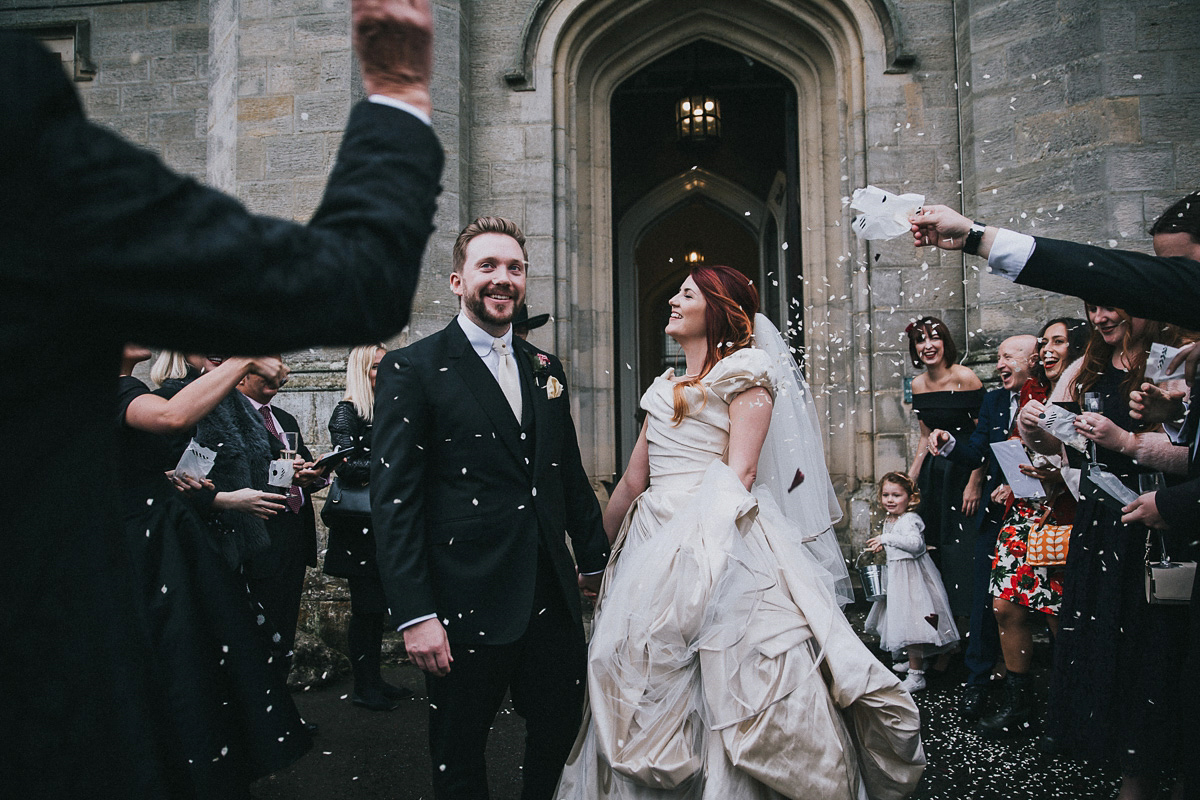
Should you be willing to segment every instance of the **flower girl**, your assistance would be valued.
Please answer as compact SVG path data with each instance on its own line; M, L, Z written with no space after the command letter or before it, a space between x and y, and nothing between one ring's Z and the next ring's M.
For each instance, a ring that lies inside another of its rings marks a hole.
M920 496L912 479L903 472L888 472L880 481L880 502L887 515L881 535L868 539L866 545L873 552L886 551L888 567L886 597L876 601L865 623L866 631L880 635L881 646L897 657L906 647L908 651L907 676L901 685L911 693L926 687L923 664L923 657L953 649L960 637L954 622L940 574L927 553L923 534L924 523L914 510L920 504ZM905 665L897 663L897 672Z

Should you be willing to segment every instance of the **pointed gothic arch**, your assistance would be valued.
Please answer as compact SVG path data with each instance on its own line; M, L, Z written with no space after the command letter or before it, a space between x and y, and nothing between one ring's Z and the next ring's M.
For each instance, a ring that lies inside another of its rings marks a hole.
M765 203L738 184L702 168L695 168L671 177L646 194L622 216L616 228L618 232L616 271L621 277L616 288L618 304L621 309L632 309L638 306L638 278L635 251L643 235L662 220L680 208L700 198L723 211L757 237L767 212ZM630 354L637 352L640 337L647 333L639 329L637 314L626 314L617 334L617 350L623 365L630 360ZM617 382L616 390L621 394L614 399L618 413L628 418L637 407L639 384L635 379ZM637 430L628 425L617 425L621 442L619 453L626 454L632 451Z
M555 345L570 365L584 465L594 477L618 474L615 416L619 410L613 361L619 325L613 310L620 244L614 240L611 201L610 103L616 86L663 53L704 38L761 62L787 78L798 99L798 204L800 208L808 377L829 424L827 448L831 471L841 491L850 491L874 475L874 409L869 393L855 392L871 375L870 308L869 288L853 267L859 254L841 198L852 187L866 183L866 123L868 106L903 106L903 98L883 97L885 76L908 63L888 0L746 0L735 5L719 0L544 0L531 10L508 83L519 93L523 123L551 126L554 168L553 211L556 312Z

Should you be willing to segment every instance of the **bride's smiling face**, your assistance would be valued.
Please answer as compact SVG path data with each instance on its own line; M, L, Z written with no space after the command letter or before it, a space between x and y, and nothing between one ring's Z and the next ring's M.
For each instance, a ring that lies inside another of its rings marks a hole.
M690 275L683 283L676 295L669 300L670 312L668 323L664 331L678 342L688 339L706 336L706 326L705 311L707 304L705 298Z

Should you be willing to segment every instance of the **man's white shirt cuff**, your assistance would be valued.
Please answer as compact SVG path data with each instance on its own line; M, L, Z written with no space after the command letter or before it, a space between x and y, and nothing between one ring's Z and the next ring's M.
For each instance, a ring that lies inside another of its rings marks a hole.
M948 433L949 439L937 449L939 455L948 457L953 451L957 443L955 437L951 434Z
M1012 281L1016 280L1034 251L1036 242L1033 237L1000 227L989 251L988 264L989 270L994 274Z
M402 631L419 623L431 619L436 619L438 614L434 613L432 614L428 614L408 621L397 627L397 631Z
M431 126L431 118L422 110L406 102L381 94L374 94L367 97L370 102L386 105L412 114L427 125Z

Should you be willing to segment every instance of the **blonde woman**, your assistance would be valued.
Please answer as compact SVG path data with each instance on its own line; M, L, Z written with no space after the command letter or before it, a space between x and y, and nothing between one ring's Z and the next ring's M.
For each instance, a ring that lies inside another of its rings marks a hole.
M351 615L348 632L348 644L354 679L353 704L370 710L389 711L396 708L399 700L411 696L409 692L384 682L380 672L382 633L387 604L377 567L375 539L369 514L364 515L322 515L330 529L324 564L325 574L347 579L351 598ZM358 448L336 470L338 482L343 489L366 487L370 477L371 443L375 383L378 365L387 351L380 343L357 346L349 354L347 365L347 393L335 408L328 425L334 449Z

